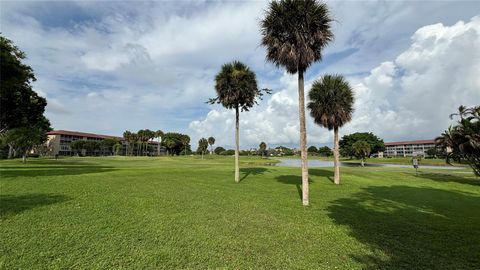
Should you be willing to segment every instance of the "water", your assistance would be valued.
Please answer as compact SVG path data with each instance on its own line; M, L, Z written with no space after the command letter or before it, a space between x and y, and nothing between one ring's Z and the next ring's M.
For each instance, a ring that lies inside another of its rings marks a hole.
M289 167L301 167L301 159L283 158L275 158L281 163L277 163L276 166ZM380 167L403 168L413 168L413 165L390 164L370 163L365 163L365 167ZM308 167L333 167L333 161L313 160L308 160ZM420 163L418 168L431 169L443 169L447 170L458 169L463 169L463 167L449 166L435 166L423 165ZM340 162L340 167L359 167L361 163Z

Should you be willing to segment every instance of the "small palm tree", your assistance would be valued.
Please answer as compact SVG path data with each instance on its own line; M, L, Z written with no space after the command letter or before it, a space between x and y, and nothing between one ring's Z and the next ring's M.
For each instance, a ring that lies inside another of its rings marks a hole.
M157 155L160 156L161 144L162 139L164 135L164 132L162 130L158 130L156 131L155 132L155 139L156 137L158 141L157 150Z
M210 153L212 156L213 152L213 146L215 143L215 138L213 137L209 137L208 140L208 144L209 144L211 149Z
M264 156L264 154L266 150L267 146L265 142L261 142L259 145L259 149L262 155L262 159Z
M285 0L275 1L270 2L265 18L261 21L262 45L266 47L267 53L266 60L275 64L277 67L284 66L288 73L293 74L298 73L299 112L300 132L300 141L302 168L302 197L303 205L309 205L308 184L307 144L305 118L304 83L304 73L313 63L322 59L322 51L333 38L330 25L332 21L327 5L315 0Z
M203 138L201 138L198 142L198 150L201 154L203 160L203 157L206 151L207 151L208 145L209 144L207 139Z
M339 153L339 136L338 129L351 120L353 111L354 98L352 89L343 76L337 75L324 75L321 79L314 82L309 93L310 102L308 104L308 109L310 110L310 114L314 119L315 123L334 131L334 180L335 184L340 184Z
M266 89L259 89L258 87L255 73L249 69L246 65L238 61L234 61L223 65L220 71L215 78L215 86L217 97L210 99L208 103L213 104L217 103L221 104L228 109L235 109L236 116L235 139L236 148L235 149L235 180L238 184L240 180L239 173L239 115L240 111L247 111L252 107L257 104L257 98L261 98L263 92L270 93L270 91Z
M365 158L369 156L371 151L371 147L369 143L365 141L358 141L354 143L353 142L352 146L355 156L356 156L361 159L361 166L364 167Z
M186 157L187 153L187 147L190 141L190 137L187 135L182 135L181 138L181 142L184 148L184 154Z

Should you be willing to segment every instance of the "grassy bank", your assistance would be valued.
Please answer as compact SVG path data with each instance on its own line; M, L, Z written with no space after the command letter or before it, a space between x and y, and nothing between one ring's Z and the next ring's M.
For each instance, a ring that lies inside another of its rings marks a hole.
M417 178L412 170L389 168L342 168L343 177L341 186L332 185L332 169L310 169L311 207L302 207L300 197L300 169L266 166L267 160L242 157L241 183L233 183L233 157L210 157L142 158L113 157L109 158L71 158L55 160L31 159L25 166L18 160L1 161L0 204L1 213L0 234L0 267L4 269L20 268L25 269L75 269L204 268L324 269L478 269L480 265L478 249L480 245L480 216L477 209L480 204L480 181L469 171L451 171L421 170Z

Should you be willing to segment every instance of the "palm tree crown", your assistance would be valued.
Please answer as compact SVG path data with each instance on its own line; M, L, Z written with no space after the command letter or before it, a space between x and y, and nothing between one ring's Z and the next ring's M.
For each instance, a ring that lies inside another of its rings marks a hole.
M209 100L210 104L221 103L225 108L230 109L240 108L244 111L248 111L253 105L257 104L257 96L259 99L263 95L262 91L269 92L258 88L255 73L249 69L246 65L238 61L234 61L223 65L220 71L215 78L215 88L218 96Z
M284 66L289 73L293 74L298 71L303 72L314 62L321 60L322 56L321 51L329 42L333 40L333 34L330 29L330 25L332 20L326 4L313 0L281 0L271 2L265 17L261 23L261 31L263 36L261 44L267 48L267 61L274 63L277 67Z
M336 127L340 127L351 120L353 111L354 98L352 89L347 81L340 75L324 75L321 79L314 82L309 93L309 97L310 101L307 106L308 106L311 115L316 123L325 127L331 130Z

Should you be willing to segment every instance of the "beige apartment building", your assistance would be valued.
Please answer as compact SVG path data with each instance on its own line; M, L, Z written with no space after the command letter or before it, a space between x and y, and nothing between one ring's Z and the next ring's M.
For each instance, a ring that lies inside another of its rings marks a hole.
M114 139L119 141L122 145L122 154L126 153L127 142L121 137L115 136L81 132L76 131L60 130L55 130L47 133L48 137L46 144L49 150L49 155L71 156L76 153L71 149L70 144L74 141L78 140L91 141L101 141L105 139ZM152 155L156 155L160 152L162 155L166 150L162 147L161 147L159 142L151 141L147 143L153 148ZM158 151L158 147L160 147L160 151ZM91 154L90 152L85 154Z
M435 148L435 140L416 140L414 141L410 141L388 142L385 143L385 151L383 152L383 156L388 157L393 157L422 156L426 156L426 152L428 149Z

